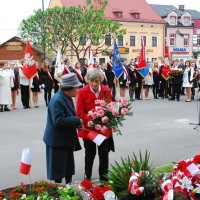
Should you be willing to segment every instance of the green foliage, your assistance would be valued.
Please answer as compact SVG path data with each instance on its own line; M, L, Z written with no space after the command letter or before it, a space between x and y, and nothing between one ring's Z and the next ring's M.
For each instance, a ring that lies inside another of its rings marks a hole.
M127 195L128 191L128 186L131 172L135 172L139 173L142 171L148 171L148 173L145 173L141 179L141 185L143 185L148 192L151 191L155 191L158 186L157 178L153 176L154 169L150 164L149 166L149 161L150 153L146 150L144 157L142 155L141 151L139 151L139 159L133 151L133 155L132 157L128 156L126 159L121 158L121 163L115 161L115 165L111 165L111 170L110 168L106 177L108 178L108 182L104 183L107 184L111 186L111 187L118 197L123 197Z
M47 50L47 53L56 52L58 44L60 45L62 54L63 54L68 46L74 51L79 61L81 54L85 55L89 45L93 45L92 48L95 49L95 55L101 53L105 50L109 48L109 46L104 46L105 42L105 35L110 35L113 41L120 35L124 35L126 32L126 30L121 28L121 26L118 22L105 19L104 14L105 9L107 5L107 1L105 0L98 9L95 5L97 4L96 0L86 0L86 5L84 6L59 7L49 8L44 11L40 10L35 11L35 14L27 19L22 21L20 25L20 33L22 38L25 39L28 35L30 40L35 43L40 44L43 48ZM83 40L79 40L85 35L85 41L83 44Z
M163 166L162 166L155 168L155 174L164 173L162 174L169 173L171 171L174 165L175 164L171 164Z

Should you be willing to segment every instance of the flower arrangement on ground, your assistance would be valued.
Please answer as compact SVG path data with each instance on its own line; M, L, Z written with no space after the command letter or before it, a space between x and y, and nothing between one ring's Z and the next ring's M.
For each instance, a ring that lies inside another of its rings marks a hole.
M120 97L119 101L117 102L108 102L105 100L96 100L95 102L96 106L95 109L89 111L88 114L88 118L89 120L87 124L89 130L90 129L94 129L97 131L101 131L101 133L106 133L109 129L116 132L121 135L121 130L120 132L119 126L123 126L122 121L126 120L125 119L125 116L132 116L134 112L130 112L131 108L131 103L130 103L124 98Z
M55 199L68 200L76 200L80 199L80 196L78 196L75 189L68 186L67 187L52 183L49 183L45 181L38 181L40 182L36 182L32 185L24 185L22 182L19 186L8 189L7 189L0 191L0 200L18 200L16 199L25 200L34 200L38 199L43 200L51 200Z
M115 200L116 198L115 193L113 192L111 187L107 185L96 185L92 184L92 182L88 180L85 180L81 182L79 186L83 191L87 193L88 197L88 199L99 200Z
M183 73L182 69L178 70L180 69L173 69L175 70L170 70L168 73L169 77L169 81L170 79L171 81L182 75L183 75Z

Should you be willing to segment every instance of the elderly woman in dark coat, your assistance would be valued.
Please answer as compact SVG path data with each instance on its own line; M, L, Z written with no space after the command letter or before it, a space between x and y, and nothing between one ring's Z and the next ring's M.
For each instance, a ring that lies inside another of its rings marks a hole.
M73 151L81 149L77 134L77 128L82 126L82 120L76 116L74 105L71 97L75 97L78 91L78 89L82 84L78 80L77 76L73 73L70 73L63 76L62 77L61 89L55 94L51 100L48 108L48 112L46 128L44 134L43 140L46 145L47 178L50 180L53 180L57 183L61 183L63 178L65 178L66 184L72 182L72 177L75 173L75 168Z

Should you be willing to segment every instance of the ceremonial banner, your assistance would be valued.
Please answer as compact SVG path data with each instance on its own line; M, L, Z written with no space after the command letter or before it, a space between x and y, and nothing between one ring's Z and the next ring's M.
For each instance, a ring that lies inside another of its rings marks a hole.
M144 55L146 55L144 42L144 38L142 36L142 44L140 52L140 56L139 56L137 68L138 70L143 69L146 67L146 56Z
M29 174L32 163L32 160L33 158L29 151L29 148L25 148L24 150L23 148L22 154L20 168L20 173L25 174L23 175L27 175Z
M30 42L28 41L26 45L25 55L24 58L26 65L27 66L23 66L22 70L25 77L29 80L34 77L37 73L37 69L36 66L34 58L33 60L33 55L31 45L30 47Z
M149 65L147 61L145 65L146 67L145 68L138 70L138 71L143 78L149 73Z
M88 66L93 66L94 64L94 60L92 52L90 48L90 46L87 51L86 57L88 60Z
M162 68L161 74L164 79L167 80L169 79L170 63L169 60L169 46L166 45L165 48L165 54L164 59L163 63L164 61Z
M56 61L54 74L54 78L60 83L61 83L61 79L62 73L64 69L64 68L61 52L59 45L58 47Z
M112 69L114 73L116 78L118 79L119 78L123 71L123 66L121 60L121 59L118 48L116 41L114 44L114 48L112 58Z

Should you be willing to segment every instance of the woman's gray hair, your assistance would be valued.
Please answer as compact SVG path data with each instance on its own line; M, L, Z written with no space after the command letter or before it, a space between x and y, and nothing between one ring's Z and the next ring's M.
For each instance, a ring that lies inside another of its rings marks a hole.
M85 77L85 80L88 84L88 81L95 80L93 79L99 78L101 81L101 83L104 79L102 72L98 69L96 68L89 68L87 71L87 73Z

